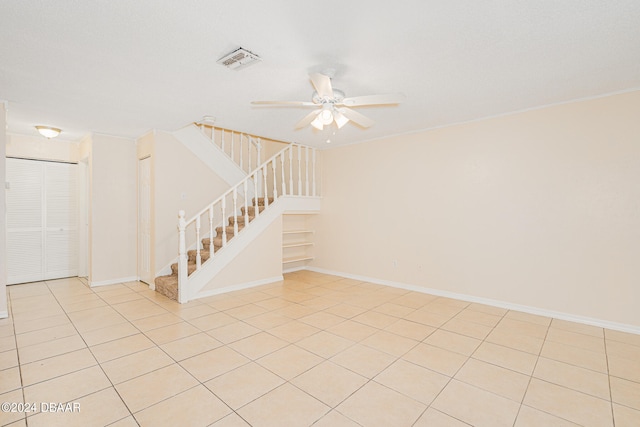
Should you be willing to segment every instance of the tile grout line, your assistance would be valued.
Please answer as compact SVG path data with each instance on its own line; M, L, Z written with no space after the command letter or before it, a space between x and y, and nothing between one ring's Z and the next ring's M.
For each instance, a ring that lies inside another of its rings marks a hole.
M520 405L518 411L514 420L513 427L514 427L518 419L521 410L524 405L524 400L525 400L531 384L539 360L551 326L552 319L546 327L545 336L539 350L532 370L524 393L521 399Z
M607 330L603 329L603 335L605 355L605 359L607 370L607 377L609 389L609 396L611 411L612 422L614 427L615 427L616 423L615 413L613 403L614 405L612 394L611 381L611 377L609 363L609 359L607 349L607 344L606 331Z
M105 377L109 382L114 391L118 396L120 400L127 409L129 411L129 415L137 422L133 414L124 400L109 377L104 370L101 364L95 356L90 347L87 343L85 339L77 328L75 324L68 315L67 311L62 307L58 298L55 294L51 289L48 283L45 281L46 286L49 288L56 301L60 306L78 334L83 341L86 347L85 347L90 353L96 362L101 371ZM77 398L78 400L85 397L99 392L108 388L99 390ZM97 294L90 287L89 289L95 294ZM61 375L54 378L58 378L68 374ZM81 369L70 373L82 371ZM121 419L127 418L126 416ZM97 296L101 298L98 294Z

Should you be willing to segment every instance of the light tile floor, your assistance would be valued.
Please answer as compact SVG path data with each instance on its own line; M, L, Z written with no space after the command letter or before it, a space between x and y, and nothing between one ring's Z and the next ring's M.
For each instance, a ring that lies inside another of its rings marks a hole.
M89 289L78 279L64 279L8 287L10 318L0 320L0 402L38 404L36 413L0 412L0 425L23 426L296 426L539 426L640 426L640 336L615 331L310 272L287 273L285 281L179 305L149 290L146 285L134 282ZM41 412L41 403L79 402L80 412L63 413Z

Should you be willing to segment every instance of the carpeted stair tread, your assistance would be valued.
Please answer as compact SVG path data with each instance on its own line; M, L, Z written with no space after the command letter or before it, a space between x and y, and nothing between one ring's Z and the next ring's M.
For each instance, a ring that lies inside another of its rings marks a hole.
M245 219L244 215L240 216L240 214L237 218L238 222L238 225L244 225L245 221ZM232 226L235 222L235 220L233 216L229 218L229 225ZM249 217L249 222L251 222L255 217L255 216L250 214Z
M191 262L192 261L189 261L187 267L188 265L188 275L192 274L196 269L196 265L195 261ZM177 278L178 270L178 263L175 263L171 265L172 275L176 275Z
M255 215L255 206L248 206L246 209L250 217ZM260 205L259 208L259 212L262 212L265 208L265 206ZM241 207L242 215L243 216L244 216L245 210L245 206Z
M195 250L189 250L188 253L188 259L189 263L195 263L196 261L197 251ZM200 252L201 258L201 262L203 263L210 258L210 252L207 250L201 249Z
M263 206L265 205L265 201L263 197L258 197L260 198L254 199L253 200L253 205L256 205L256 200L258 205ZM270 205L271 204L274 202L274 198L272 197L268 197L268 201Z
M177 275L170 275L168 276L160 276L154 279L156 291L170 299L177 301L178 293L178 279Z
M220 249L222 248L222 236L214 238L214 247L216 252ZM208 251L210 243L208 238L202 240L203 249ZM228 235L227 238L227 245L233 236Z
M234 225L224 227L226 228L227 237L229 237L229 235L234 235ZM214 230L216 230L216 234L217 236L221 236L222 235L223 227L218 227ZM242 230L244 227L244 221L241 225L239 221L238 226L238 231Z

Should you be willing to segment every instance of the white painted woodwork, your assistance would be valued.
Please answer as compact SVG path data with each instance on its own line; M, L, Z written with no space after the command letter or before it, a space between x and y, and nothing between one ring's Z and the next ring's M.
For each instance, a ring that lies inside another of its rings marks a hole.
M243 165L243 140L244 134L241 133L240 135L239 146L240 147L239 152L239 156L240 156L239 160L239 164L240 168L244 170Z
M151 267L151 157L138 160L138 260L137 271L139 280L151 285L153 285L153 273Z
M235 132L231 131L231 147L230 156L232 161L234 161L235 153L235 146L234 137L234 133Z
M221 148L214 144L212 144L206 134L202 133L198 127L194 125L190 125L171 133L175 137L208 167L230 186L233 186L240 182L247 176L247 172L243 171Z
M178 227L179 233L179 250L178 273L178 283L187 283L188 277L188 258L186 246L186 231L185 210L180 210L179 215ZM178 286L178 302L184 303L188 301L187 290L186 286Z
M249 222L249 218L248 209L249 205L248 203L247 188L248 184L246 180L245 180L243 184L244 188L244 227L248 226Z
M286 188L285 169L285 159L284 152L281 152L280 156L281 168L281 193L283 196L287 194Z
M298 177L298 196L302 196L302 181L301 160L301 154L302 146L298 146L297 154L298 154L297 158L298 170L297 169Z
M275 156L271 162L272 171L273 183L273 195L274 201L276 200L278 196L277 185L276 162L277 158Z
M263 191L263 197L265 209L269 206L268 194L267 179L267 174L268 172L267 165L266 162L262 169L263 183L264 186ZM259 211L259 207L257 210Z
M308 196L310 195L309 192L309 148L307 145L305 148L305 195Z
M289 156L289 195L293 195L294 191L293 182L293 150L291 149L288 154Z
M200 268L201 264L200 234L201 222L201 217L197 215L195 223L196 233L196 264L197 268Z
M315 197L317 193L316 184L316 148L314 147L312 151L312 196Z
M209 246L210 258L213 258L215 250L214 245L214 211L213 206L210 206L208 211L209 215L208 214L209 222ZM246 191L245 194L246 196Z
M234 231L234 235L235 237L238 233L238 225L237 204L237 188L239 187L234 187L232 191L233 197L233 208L234 226L233 224Z
M302 147L296 144L289 145L262 163L242 180L189 220L184 220L184 228L180 229L183 219L179 219L180 245L185 244L184 249L196 247L196 271L179 280L179 289L188 288L187 295L193 295L198 286L192 283L204 283L200 272L204 270L216 271L219 258L228 259L229 239L227 235L228 214L233 217L233 242L244 241L250 236L255 235L256 224L265 222L257 220L262 216L277 209L270 206L282 206L281 199L286 199L285 204L290 208L297 206L302 211L319 209L319 199L308 195L318 193L315 182L309 179L315 176L315 162L310 162L309 148L305 148L306 160L302 162ZM222 247L216 254L216 262L213 262L213 257L203 263L200 258L200 219L207 211L209 215L209 240L211 244L211 254L213 254L213 230L216 225L215 219L220 214L219 224L222 228ZM284 159L289 158L289 167L290 194L293 190L293 150L297 150L298 196L287 195L285 170L287 166ZM241 231L238 226L238 195L245 197L239 202L244 207L244 226ZM178 262L186 264L179 267L179 271L187 271L187 259L180 256ZM248 207L254 205L254 219L250 222ZM265 211L260 215L260 197L263 201ZM231 213L227 212L227 204L230 200L232 202ZM255 194L253 202L249 203L251 191ZM192 243L186 240L192 239L194 234L196 241ZM296 205L296 199L304 203ZM274 220L270 213L268 221ZM256 148L260 151L260 143ZM189 296L183 297L188 300ZM183 252L181 247L179 253Z
M314 231L309 226L308 220L309 216L298 213L284 213L282 221L283 226L282 237L282 255L283 271L294 271L302 268L306 265L306 261L314 259L312 249L314 245L313 239L314 235Z
M225 247L227 242L227 238L226 227L227 223L226 216L226 198L227 194L224 194L221 200L222 227L222 247Z
M78 276L78 178L77 166L73 164L6 158L8 187L6 191L7 203L7 284L12 284L74 276Z

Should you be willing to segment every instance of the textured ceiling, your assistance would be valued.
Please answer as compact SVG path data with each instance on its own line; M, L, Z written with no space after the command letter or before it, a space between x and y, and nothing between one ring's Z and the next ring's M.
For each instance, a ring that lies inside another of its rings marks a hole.
M402 1L326 0L322 1L278 0L261 1L129 0L0 0L0 98L9 102L9 133L33 134L36 123L62 127L66 139L78 139L90 131L134 138L151 129L174 130L207 114L216 117L216 125L278 139L322 146L328 137L336 144L355 142L640 87L640 0L526 0L478 1L406 0ZM340 130L292 129L309 110L301 108L269 108L250 106L251 100L310 100L313 90L307 74L334 68L333 84L350 96L397 92L407 95L406 103L390 107L365 107L357 109L377 122L366 131L350 123ZM261 55L263 62L240 71L231 71L215 63L217 59L239 46Z

